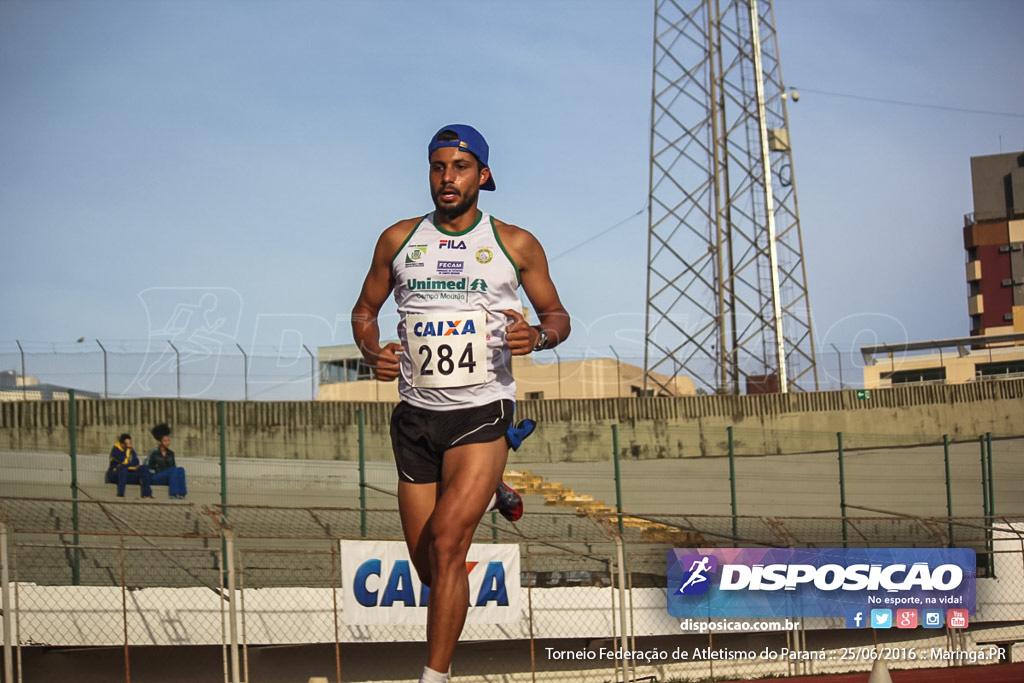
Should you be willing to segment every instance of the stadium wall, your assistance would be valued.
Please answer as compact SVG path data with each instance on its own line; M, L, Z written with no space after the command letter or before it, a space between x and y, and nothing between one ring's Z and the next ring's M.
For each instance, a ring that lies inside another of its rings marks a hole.
M629 456L642 459L722 454L722 436L730 426L744 435L737 456L820 451L821 435L837 433L871 435L871 447L891 447L939 440L946 433L952 441L973 439L988 432L997 437L1024 435L1024 379L953 385L925 385L872 390L862 399L855 390L751 396L695 396L691 397L520 401L517 416L535 419L541 424L529 447L560 459L585 459L596 451L607 457L611 424L622 425L630 442L643 445L632 449ZM309 402L224 402L225 438L229 457L346 460L358 459L360 412L364 427L364 452L367 460L391 460L388 426L391 403ZM129 432L142 458L154 444L148 432L153 425L165 421L174 428L174 449L185 456L217 457L220 452L219 405L216 401L189 399L81 399L76 401L77 451L83 453L106 453L120 433ZM0 401L0 450L68 452L70 407L67 401ZM697 437L684 450L676 444L678 428L692 430Z

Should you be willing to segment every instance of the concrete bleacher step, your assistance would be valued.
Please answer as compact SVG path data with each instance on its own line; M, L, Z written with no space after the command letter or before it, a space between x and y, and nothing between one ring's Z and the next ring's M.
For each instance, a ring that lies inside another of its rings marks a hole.
M578 494L572 489L558 482L550 482L526 470L511 470L504 473L504 481L522 494L545 496L545 506L574 508L579 515L593 517L613 517L618 514L616 509L588 494ZM673 543L678 546L691 547L703 547L707 544L700 534L644 519L625 515L622 518L622 527L639 530L645 540Z
M585 507L591 507L595 502L601 505L601 501L592 501L582 500L575 498L556 498L546 500L546 505L554 507L578 508Z
M505 471L505 480L510 483L514 482L522 486L534 486L539 485L544 482L542 477L534 475L527 471L513 470Z
M666 528L650 528L643 530L641 534L643 539L648 540L670 543L678 547L706 547L707 543L701 534L690 531L670 527Z

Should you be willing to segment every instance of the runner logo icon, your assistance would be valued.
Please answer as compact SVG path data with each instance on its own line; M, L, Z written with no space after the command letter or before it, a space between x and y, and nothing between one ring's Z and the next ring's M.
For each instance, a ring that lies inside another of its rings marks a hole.
M717 572L718 558L711 555L691 555L680 558L680 566L688 568L678 591L680 595L698 595L706 593L710 585L708 574Z

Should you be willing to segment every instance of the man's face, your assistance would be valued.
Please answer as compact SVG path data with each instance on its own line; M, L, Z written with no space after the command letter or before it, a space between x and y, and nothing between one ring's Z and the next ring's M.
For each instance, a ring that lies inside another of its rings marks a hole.
M132 446L132 440L129 438L124 440L123 445L124 443L125 448L131 448Z
M430 171L429 175L431 194L437 211L448 219L455 218L476 206L480 186L489 178L490 170L481 166L475 156L456 147L443 147L434 151L430 157Z

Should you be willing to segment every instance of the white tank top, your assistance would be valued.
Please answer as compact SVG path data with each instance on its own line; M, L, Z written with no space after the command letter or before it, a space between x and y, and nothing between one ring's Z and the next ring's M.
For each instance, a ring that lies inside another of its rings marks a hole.
M400 360L399 393L402 399L420 408L446 410L482 405L498 400L515 398L515 386L511 371L511 356L504 340L504 332L509 320L502 310L511 309L521 312L522 306L518 297L519 271L499 239L491 216L484 212L468 230L450 234L434 225L432 212L420 221L393 258L394 293L399 315L398 334L405 351Z

